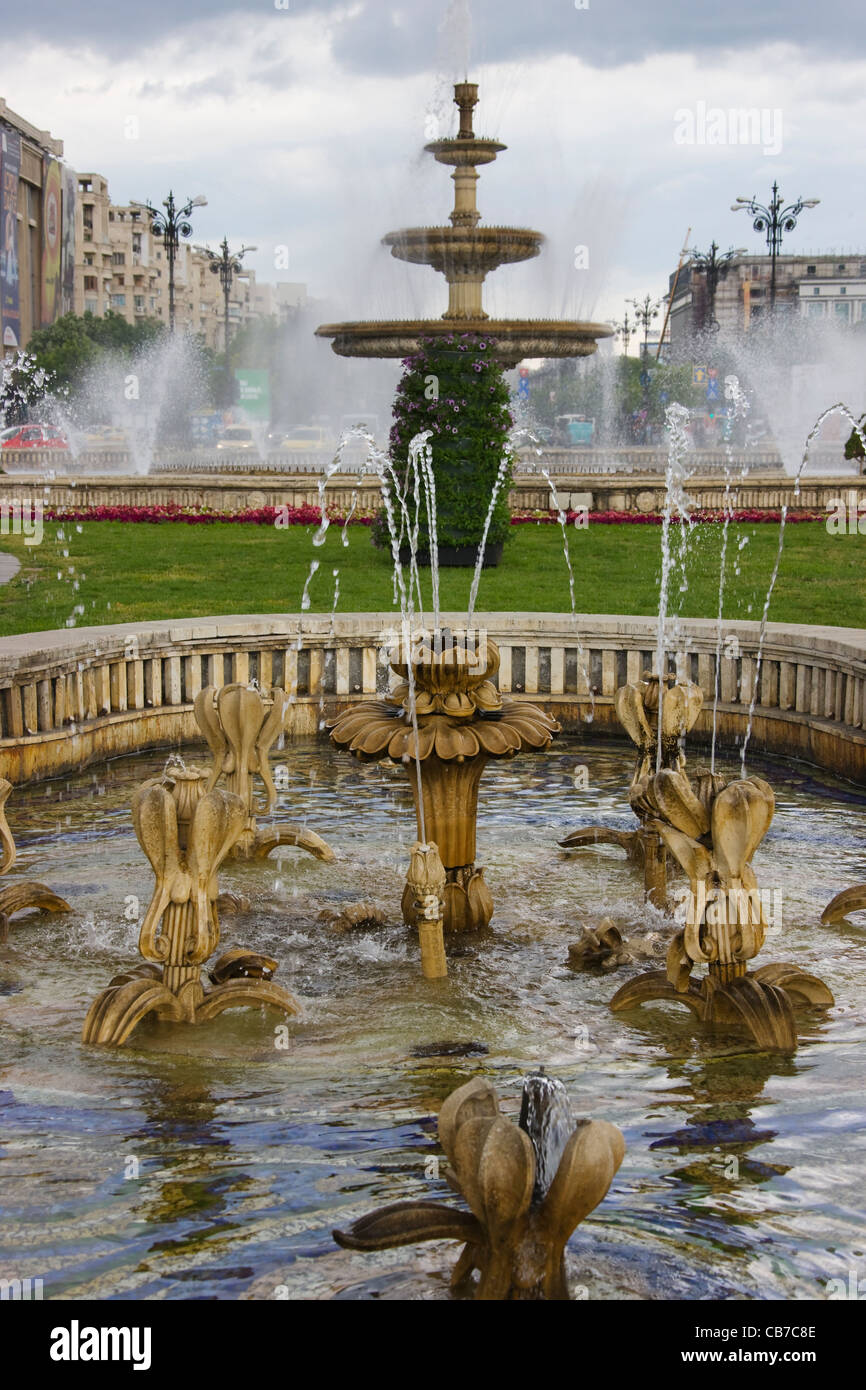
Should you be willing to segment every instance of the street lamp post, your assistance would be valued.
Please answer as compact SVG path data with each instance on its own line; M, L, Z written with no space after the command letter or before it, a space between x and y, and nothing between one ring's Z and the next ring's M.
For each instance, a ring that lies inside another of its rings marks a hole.
M781 206L783 202L777 182L773 181L771 201L768 206L760 205L755 198L738 197L730 209L734 211L744 210L754 218L753 227L756 232L765 233L771 261L770 304L771 313L775 310L776 290L776 260L781 248L783 234L794 230L800 213L806 208L811 208L819 204L819 199L800 199L786 207Z
M233 397L230 353L230 293L234 277L242 275L242 260L244 255L257 250L256 246L242 246L237 253L230 252L226 236L224 237L218 254L205 247L197 248L210 259L210 271L219 275L223 292L224 308L225 395L225 406L231 406Z
M643 342L641 356L640 384L642 389L643 433L644 444L648 440L650 432L649 415L649 392L648 347L649 328L653 319L657 317L662 300L653 300L648 293L642 301L635 300L631 301L635 311L636 328L643 327Z
M628 311L626 309L622 323L611 323L616 332L622 338L624 355L628 356L629 343L635 329L635 324L629 320Z
M175 326L175 261L181 238L188 238L193 231L189 218L193 208L207 206L207 199L200 194L189 200L180 209L176 206L172 190L159 210L147 203L139 205L146 210L151 220L151 233L162 238L165 247L168 264L169 286L169 327L173 334Z
M688 253L696 270L704 275L707 289L706 303L702 326L718 332L719 325L715 317L715 305L716 291L720 280L724 279L731 268L731 263L734 257L744 253L742 248L731 249L719 256L717 244L713 241L707 253L702 253L693 248Z
M661 304L661 300L654 301L648 293L642 301L635 300L631 301L635 311L636 327L643 327L644 335L642 356L645 363L648 353L648 342L649 330L652 320L657 317Z

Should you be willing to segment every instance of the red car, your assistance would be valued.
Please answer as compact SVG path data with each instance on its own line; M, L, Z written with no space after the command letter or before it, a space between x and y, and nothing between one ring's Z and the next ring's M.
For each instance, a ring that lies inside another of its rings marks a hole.
M9 427L0 433L0 449L28 449L32 448L49 449L69 449L68 440L53 427L27 424Z

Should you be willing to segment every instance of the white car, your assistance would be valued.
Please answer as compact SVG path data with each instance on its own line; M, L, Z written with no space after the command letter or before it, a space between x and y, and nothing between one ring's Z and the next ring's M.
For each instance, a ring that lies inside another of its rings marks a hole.
M228 426L223 432L216 445L217 451L229 451L233 452L250 451L255 451L257 447L251 429L246 426Z

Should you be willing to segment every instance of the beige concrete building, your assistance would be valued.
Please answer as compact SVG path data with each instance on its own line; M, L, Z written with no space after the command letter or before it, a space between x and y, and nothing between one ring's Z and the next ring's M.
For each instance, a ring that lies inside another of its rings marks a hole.
M76 223L75 312L101 316L111 309L131 323L147 316L168 323L169 313L168 261L161 237L153 236L146 210L139 204L116 205L111 202L106 179L97 173L78 175L79 194ZM208 346L218 351L224 348L224 297L219 275L211 270L211 259L192 242L180 241L175 262L175 319L177 327L202 336ZM230 336L251 319L270 315L287 318L293 307L306 302L306 287L300 284L256 285L254 270L234 277L229 302Z
M6 354L26 346L35 329L48 325L71 306L72 210L74 203L73 175L61 163L64 143L14 113L0 97L0 341ZM64 200L68 217L68 236L64 236ZM67 257L70 262L68 275L64 275Z
M801 314L812 319L832 319L843 325L859 324L866 316L866 252L779 255L776 262L776 310ZM714 316L723 331L746 332L769 311L771 266L768 254L733 256L726 275L719 280L715 296ZM705 275L689 261L680 272L670 318L672 343L677 345L705 326L709 307Z

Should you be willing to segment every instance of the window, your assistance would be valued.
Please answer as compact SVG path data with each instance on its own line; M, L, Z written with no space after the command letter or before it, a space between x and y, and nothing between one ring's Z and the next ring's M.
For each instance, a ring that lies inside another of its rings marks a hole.
M111 303L113 308L126 308L126 294L111 294Z
M820 302L809 301L806 306L809 317L816 318L824 316L824 304Z
M817 271L817 265L808 265L806 269L807 275L815 275Z
M134 295L134 306L137 312L144 312L145 307L144 296L138 295Z
M820 295L821 291L820 292L820 287L815 287L812 291L813 296L816 296Z
M837 302L834 306L835 314L836 318L844 322L850 322L850 303Z
M845 273L846 269L845 263L839 263L837 268L840 273Z
M84 276L84 287L85 291L90 291L94 292L98 291L98 281L96 276Z
M85 299L84 304L84 309L85 313L91 313L95 315L98 313L98 299Z
M92 192L92 182L90 179L80 178L78 186L80 192Z
M94 255L92 253L88 253L84 255L84 264L87 266L93 266L95 259Z
M845 286L841 286L839 290L840 295L846 295L847 293L847 287Z
M113 252L111 256L111 264L115 266L121 266L125 265L125 252Z
M114 222L115 218L114 210L109 210L108 217L109 222Z
M140 254L142 249L142 237L141 233L134 233L132 237L132 250L134 254Z
M85 235L88 239L92 239L93 223L93 216L94 210L93 205L84 204L83 209L83 222Z

